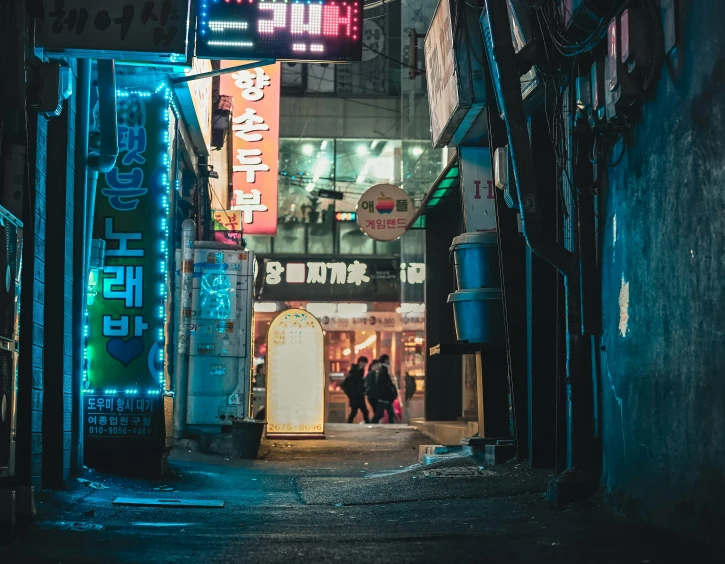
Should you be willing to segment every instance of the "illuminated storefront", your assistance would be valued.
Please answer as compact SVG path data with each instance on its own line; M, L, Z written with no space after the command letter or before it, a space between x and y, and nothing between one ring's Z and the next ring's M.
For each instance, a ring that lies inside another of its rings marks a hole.
M255 305L254 352L258 373L265 373L269 327L280 312L294 308L304 309L317 317L324 332L325 379L327 395L326 413L328 422L343 422L348 414L347 399L339 386L353 363L361 356L371 359L390 354L392 370L400 391L401 403L416 416L422 416L422 398L424 391L424 304L400 304L401 279L409 280L409 271L422 286L418 265L401 264L398 259L347 259L306 256L282 258L278 257L259 258ZM409 401L405 401L406 372L416 380L416 395ZM257 412L264 404L261 383L265 379L258 374L255 405Z

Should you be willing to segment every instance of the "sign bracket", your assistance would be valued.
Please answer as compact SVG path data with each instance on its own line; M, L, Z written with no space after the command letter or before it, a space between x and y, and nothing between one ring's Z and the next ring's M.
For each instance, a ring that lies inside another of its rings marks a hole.
M243 70L260 67L268 66L276 63L276 59L260 59L259 61L242 64L237 66L219 69L213 71L180 77L175 78L171 80L172 84L178 84L221 75Z

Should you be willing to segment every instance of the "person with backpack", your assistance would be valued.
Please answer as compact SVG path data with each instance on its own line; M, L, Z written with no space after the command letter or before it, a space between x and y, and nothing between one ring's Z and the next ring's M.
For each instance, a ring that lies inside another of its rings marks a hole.
M364 387L365 395L372 409L373 416L377 409L377 394L376 385L377 371L380 366L380 362L378 359L374 359L370 364L368 372L364 379Z
M349 400L351 410L347 422L353 423L358 411L361 411L365 422L369 423L369 416L365 399L365 393L363 380L365 373L365 369L368 363L368 358L363 356L358 359L356 364L352 365L348 374L341 384L341 388L347 396Z
M385 354L380 357L381 365L377 373L376 383L377 405L375 414L371 423L379 423L387 411L388 415L388 423L392 424L395 423L395 415L393 403L398 397L398 393L397 388L393 382L390 372L390 359L389 355Z

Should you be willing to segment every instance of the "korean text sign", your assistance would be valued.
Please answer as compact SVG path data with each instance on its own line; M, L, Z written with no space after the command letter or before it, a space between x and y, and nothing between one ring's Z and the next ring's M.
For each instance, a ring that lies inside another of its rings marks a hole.
M164 92L156 94L142 93L119 96L117 102L119 127L119 154L114 169L99 176L94 221L94 238L106 240L105 265L97 284L97 295L88 309L88 332L86 348L88 381L87 388L98 390L134 390L139 394L159 392L163 375L163 338L164 318L168 181L168 101Z
M49 50L94 51L94 56L117 58L119 53L134 53L134 58L143 59L142 53L149 53L157 62L160 55L176 55L176 59L186 60L187 42L190 17L190 0L105 0L101 2L89 2L85 0L43 0L43 15L38 22L38 44ZM104 56L101 52L109 52Z
M241 212L241 230L246 234L276 235L277 221L279 125L281 73L280 63L224 74L221 79L221 94L233 96L233 188L232 209ZM237 61L221 61L222 69L237 66L244 63Z
M198 0L199 30L197 34L196 53L198 57L218 59L251 59L266 58L280 60L335 61L359 61L362 57L362 26L363 2L359 0L322 0L298 2L254 0Z
M361 197L357 206L357 221L360 228L368 237L380 241L392 241L398 239L406 232L408 224L414 216L415 212L412 200L407 193L397 186L386 184L379 184L368 189Z

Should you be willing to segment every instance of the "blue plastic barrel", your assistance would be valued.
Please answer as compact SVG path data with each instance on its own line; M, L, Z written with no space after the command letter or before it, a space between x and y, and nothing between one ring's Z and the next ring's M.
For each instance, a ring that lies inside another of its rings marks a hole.
M450 249L455 267L458 289L463 290L487 288L500 288L500 272L498 255L497 234L493 233L465 233L454 238Z
M453 304L456 334L458 340L474 343L499 343L504 341L504 321L501 289L474 289L460 290L449 295L448 302Z

